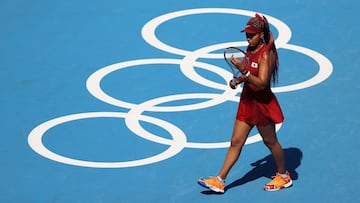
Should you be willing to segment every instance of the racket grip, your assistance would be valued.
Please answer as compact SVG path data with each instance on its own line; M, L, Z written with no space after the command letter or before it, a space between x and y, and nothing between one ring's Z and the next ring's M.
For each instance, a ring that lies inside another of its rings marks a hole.
M237 77L234 76L232 80L233 85L236 86L237 84Z

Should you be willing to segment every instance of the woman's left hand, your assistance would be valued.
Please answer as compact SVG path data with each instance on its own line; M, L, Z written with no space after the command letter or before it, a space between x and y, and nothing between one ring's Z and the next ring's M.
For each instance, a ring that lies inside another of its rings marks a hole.
M242 67L242 62L233 56L231 56L231 61L240 71L241 72L245 71L243 65Z

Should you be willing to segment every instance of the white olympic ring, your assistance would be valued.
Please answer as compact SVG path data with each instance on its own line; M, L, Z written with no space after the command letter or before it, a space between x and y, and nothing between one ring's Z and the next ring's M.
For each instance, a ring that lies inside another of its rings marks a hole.
M257 12L250 11L246 10L235 9L225 8L201 8L199 9L191 9L178 11L170 13L157 17L153 19L143 26L142 32L141 32L144 39L148 43L158 49L171 53L184 56L193 55L192 51L182 50L178 48L172 47L162 42L156 37L155 32L157 28L163 23L169 20L179 17L190 15L210 13L222 13L240 15L248 16L253 17ZM279 31L279 36L276 40L277 45L287 44L291 37L291 31L289 27L281 21L268 15L266 15L269 22L276 25L276 29ZM205 58L223 58L223 54L205 54L200 57ZM237 42L230 42L229 45L239 43Z
M83 119L89 118L108 117L123 118L127 116L127 113L109 112L94 112L90 113L84 113L69 115L61 117L56 118L43 123L32 130L28 137L28 142L30 146L34 151L43 156L49 159L66 164L80 166L84 167L107 168L119 168L140 166L157 162L167 159L179 153L184 147L186 143L186 137L182 130L171 124L162 120L147 116L141 115L137 118L140 120L159 125L170 133L173 139L170 144L169 148L163 152L157 155L151 157L138 160L121 162L97 162L85 161L74 159L68 158L57 154L47 149L42 142L42 138L46 131L53 127L66 122Z
M280 87L273 87L272 89L275 93L292 91L296 90L303 89L313 86L320 83L328 78L331 74L333 70L331 62L327 58L320 54L312 50L294 45L287 44L282 46L281 48L287 49L299 52L304 54L312 58L317 62L319 66L319 70L317 74L311 78L303 82L297 84ZM223 49L229 46L229 45L233 46L242 45L242 43L232 44L227 43L223 43L202 48L194 51L192 55L185 56L180 66L183 74L193 81L200 84L208 84L210 87L222 90L228 88L227 83L223 84L216 83L208 80L200 75L194 70L194 66L191 64L194 64L198 58L200 56L204 53L209 53L216 50ZM234 97L230 100L234 101L238 101L238 97Z
M93 96L102 101L115 106L131 109L137 107L137 104L128 103L114 98L105 93L101 88L100 84L102 79L107 75L115 71L132 66L148 64L181 64L182 60L176 59L144 59L140 60L127 61L122 63L113 64L100 69L92 74L88 79L86 84L89 91ZM229 88L225 88L223 94L224 96L218 95L213 97L213 101L207 101L194 105L189 105L173 107L171 106L155 106L149 107L148 111L165 112L193 110L195 110L212 106L222 103L228 99L226 98L237 93ZM227 71L207 63L195 62L195 66L208 70L214 71L224 78L224 80L233 76ZM203 85L211 85L211 81L204 81Z
M114 112L93 112L74 114L53 119L45 122L39 125L31 131L28 137L28 142L31 148L39 154L49 159L62 163L84 167L107 168L115 168L132 167L155 163L169 158L176 155L184 148L200 148L204 149L217 148L224 148L229 146L230 142L198 143L192 142L188 142L185 133L173 124L163 120L143 115L144 111L163 112L174 112L196 110L206 108L220 104L227 101L239 101L238 91L231 90L227 84L227 79L232 77L230 72L216 66L206 63L198 62L197 59L202 58L220 59L224 55L212 52L230 46L246 46L247 42L243 41L222 43L208 46L192 51L184 50L165 44L158 39L155 34L156 29L164 22L180 17L190 15L210 13L222 13L249 16L254 16L256 12L244 10L223 8L202 8L198 9L191 9L178 11L159 16L151 20L143 26L142 33L144 40L154 47L163 51L174 54L183 56L183 59L170 59L166 58L152 59L142 59L118 63L104 67L93 73L86 82L87 89L96 98L107 103L115 106L129 109L128 113ZM49 129L60 124L86 118L97 118L100 117L107 117L124 118L126 126L136 135L150 141L162 144L169 145L169 148L161 153L150 157L138 160L121 162L95 162L73 159L59 155L47 149L42 142L42 138ZM103 91L100 85L103 78L113 72L124 68L149 64L166 64L179 65L181 71L187 78L201 85L224 91L220 94L199 93L170 95L148 100L139 104L135 104L120 100L110 96ZM312 50L303 47L287 44L291 38L291 31L289 27L281 21L266 14L268 21L278 30L278 37L276 40L277 47L294 51L305 54L316 61L319 66L319 70L317 74L311 78L303 82L286 86L273 88L273 92L284 92L297 90L310 87L320 83L325 80L331 75L333 67L331 62L324 56ZM163 138L149 132L142 127L139 121L143 121L155 124L169 132L172 139ZM200 68L216 73L224 79L225 84L217 83L199 75L195 70L195 67ZM173 101L185 100L186 99L206 99L208 100L193 104L174 106L158 106L161 104ZM261 136L258 134L248 137L246 144L250 144L261 140ZM275 126L277 132L281 127L281 123Z

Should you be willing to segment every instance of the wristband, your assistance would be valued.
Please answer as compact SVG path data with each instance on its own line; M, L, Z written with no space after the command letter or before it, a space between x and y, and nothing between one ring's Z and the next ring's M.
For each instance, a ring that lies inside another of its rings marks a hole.
M248 71L245 73L245 77L248 78L250 74L250 71Z

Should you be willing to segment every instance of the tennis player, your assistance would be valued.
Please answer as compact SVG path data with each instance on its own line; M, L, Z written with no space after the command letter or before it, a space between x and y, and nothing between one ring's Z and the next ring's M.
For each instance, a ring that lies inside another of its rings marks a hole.
M275 46L274 39L269 27L267 19L263 16L257 14L249 20L246 26L241 32L245 32L248 43L247 54L250 59L250 64L248 68L242 67L241 62L235 58L231 60L243 74L238 81L244 81L243 90L241 94L231 140L231 144L228 150L222 167L217 176L212 176L207 179L199 179L198 183L202 186L216 192L225 193L225 180L229 172L239 157L243 146L251 130L255 125L262 138L265 145L267 146L275 160L278 171L270 182L264 185L264 190L273 191L290 187L292 182L289 172L285 169L285 161L283 149L278 140L276 135L275 124L283 122L284 117L277 99L271 89L271 84L275 84L277 80L279 64L277 50ZM235 85L230 81L230 85L233 89Z

